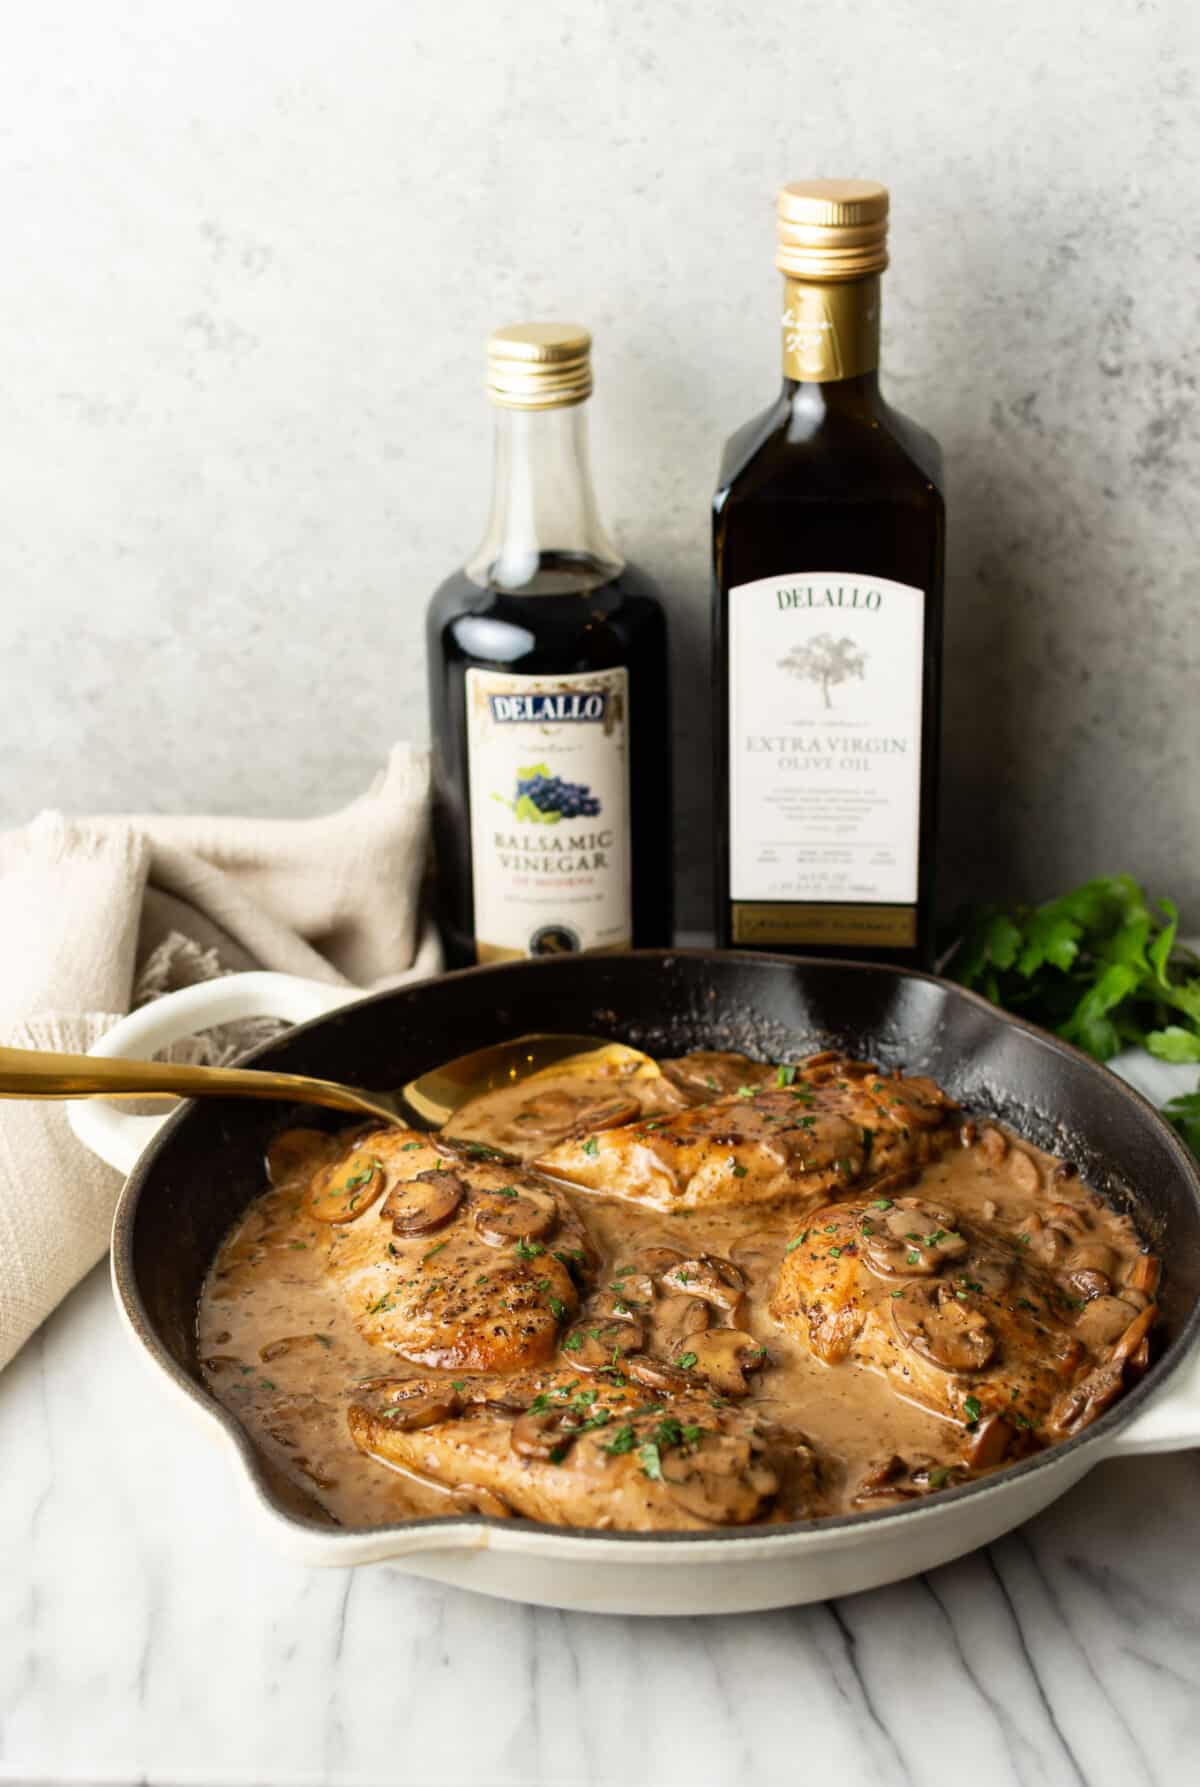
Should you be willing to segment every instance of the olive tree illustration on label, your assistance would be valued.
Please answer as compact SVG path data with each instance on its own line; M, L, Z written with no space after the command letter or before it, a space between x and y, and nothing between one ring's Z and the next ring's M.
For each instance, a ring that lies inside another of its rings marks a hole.
M732 587L728 595L729 683L730 890L733 901L846 905L912 903L917 893L925 598L920 588L846 572L801 572Z
M824 704L827 709L832 708L830 689L852 678L865 679L867 654L857 648L854 641L846 636L836 639L830 633L822 633L806 643L797 644L778 662L780 667L799 679L813 682L821 688Z
M587 950L629 947L632 934L627 727L627 674L624 668L549 678L470 669L466 672L473 887L478 958L482 961Z

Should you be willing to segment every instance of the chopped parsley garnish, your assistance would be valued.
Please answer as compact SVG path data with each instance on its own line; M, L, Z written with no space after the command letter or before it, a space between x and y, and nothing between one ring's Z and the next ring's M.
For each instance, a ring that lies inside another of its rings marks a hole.
M466 1380L451 1380L451 1387L457 1392L462 1392L466 1387Z
M517 1189L513 1186L509 1185L492 1189L491 1195L501 1197L508 1199L515 1199L519 1195Z
M881 1210L887 1210L893 1208L893 1201L887 1198L880 1197L872 1201L872 1207Z
M677 1363L680 1369L689 1370L693 1368L697 1362L697 1354L693 1351L688 1351L679 1356Z
M777 1069L776 1076L776 1086L782 1088L792 1086L795 1080L796 1074L796 1066L780 1064Z
M661 1457L659 1447L654 1441L647 1441L638 1447L638 1454L643 1474L652 1481L662 1481Z
M982 1405L977 1397L971 1395L965 1398L963 1407L969 1423L977 1422L982 1412Z
M800 1235L789 1241L785 1249L785 1254L789 1254L797 1248L804 1244L808 1237L810 1231L806 1229Z
M258 1380L258 1387L268 1391L274 1391L277 1387L276 1383L272 1380L262 1378Z
M755 1097L757 1089L751 1085L742 1085L737 1088L737 1096L744 1099Z
M432 1258L446 1247L448 1243L444 1241L436 1244L425 1253L422 1257L422 1263Z
M928 1479L930 1490L939 1490L945 1485L950 1473L950 1466L939 1466L929 1472Z
M842 1249L838 1246L831 1246L829 1249L829 1257L836 1258L841 1258Z
M515 1251L518 1257L524 1259L532 1259L540 1256L546 1251L542 1245L523 1236L515 1244Z
M906 1262L910 1265L914 1265L919 1264L920 1256L917 1251L909 1251L906 1257Z
M583 1343L583 1336L578 1331L570 1335L564 1340L563 1345L564 1350L575 1352L581 1350Z
M549 1454L549 1458L550 1462L557 1464L561 1463L566 1456L569 1448L570 1441L564 1441L554 1446Z
M627 1454L633 1450L635 1442L635 1432L633 1426L626 1422L616 1430L611 1441L603 1446L603 1450L608 1453L619 1455Z
M401 1145L400 1151L410 1151L416 1149L420 1149L424 1144L418 1141L414 1141Z
M551 1312L555 1319L561 1321L566 1313L565 1305L558 1297L552 1296L548 1300Z
M589 1136L586 1141L582 1144L582 1150L584 1154L590 1157L596 1156L598 1152L598 1142L596 1136Z
M748 1170L744 1165L735 1164L732 1169L732 1173L735 1178L742 1178L746 1176Z
M1021 1233L1016 1237L1019 1244L1023 1246L1029 1246L1031 1238L1030 1233Z

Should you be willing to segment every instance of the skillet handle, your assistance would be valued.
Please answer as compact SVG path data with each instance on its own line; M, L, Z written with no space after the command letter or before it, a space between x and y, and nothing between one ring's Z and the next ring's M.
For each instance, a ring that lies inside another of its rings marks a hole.
M359 987L332 985L273 972L257 971L225 976L170 993L121 1019L89 1052L93 1055L147 1059L158 1050L210 1027L254 1017L276 1017L296 1024L320 1016L363 996ZM110 1165L126 1175L171 1112L158 1116L131 1116L109 1102L94 1098L69 1105L67 1116L78 1139Z
M1109 1456L1117 1457L1169 1452L1200 1446L1200 1348L1194 1347L1165 1380L1160 1390L1131 1424L1120 1432L1109 1449Z

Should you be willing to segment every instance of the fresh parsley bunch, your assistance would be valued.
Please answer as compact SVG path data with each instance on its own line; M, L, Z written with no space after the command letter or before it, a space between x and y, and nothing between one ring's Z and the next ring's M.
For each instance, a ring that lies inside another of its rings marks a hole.
M1103 1062L1125 1047L1138 1044L1163 1061L1200 1063L1200 956L1178 942L1178 910L1168 898L1151 903L1133 877L1123 875L1094 879L1070 893L1037 906L990 906L972 911L946 970L952 978L1053 1031ZM1200 1155L1200 1090L1171 1100L1164 1112L1193 1150Z

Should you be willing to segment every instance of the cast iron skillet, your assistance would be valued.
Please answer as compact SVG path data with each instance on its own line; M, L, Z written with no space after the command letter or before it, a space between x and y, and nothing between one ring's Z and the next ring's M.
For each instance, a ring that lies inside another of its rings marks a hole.
M1146 1101L1078 1051L952 984L918 973L873 966L730 952L644 951L524 961L462 972L360 1000L297 1028L245 1058L275 1069L322 1075L370 1088L394 1088L433 1063L523 1031L560 1029L614 1037L657 1055L730 1048L773 1061L830 1046L933 1077L971 1112L999 1117L1029 1140L1076 1163L1086 1181L1133 1215L1144 1238L1164 1257L1164 1353L1146 1379L1081 1436L1023 1463L920 1504L819 1522L723 1532L710 1536L585 1533L474 1516L413 1520L367 1533L347 1531L275 1475L201 1383L194 1320L202 1281L224 1234L264 1184L262 1160L269 1138L292 1122L339 1127L337 1115L235 1101L187 1103L166 1123L130 1175L114 1221L113 1268L117 1297L135 1337L163 1373L225 1431L249 1471L259 1510L292 1552L315 1562L348 1563L403 1555L408 1568L521 1599L645 1612L728 1610L802 1601L890 1580L982 1544L1044 1505L1108 1453L1187 1443L1186 1429L1122 1444L1121 1436L1174 1375L1176 1396L1196 1358L1200 1319L1200 1173L1193 1158ZM1200 1438L1200 1410L1187 1416Z

